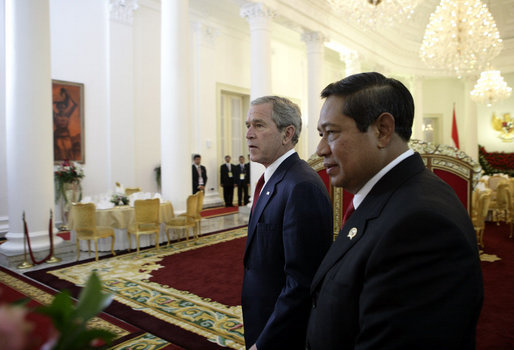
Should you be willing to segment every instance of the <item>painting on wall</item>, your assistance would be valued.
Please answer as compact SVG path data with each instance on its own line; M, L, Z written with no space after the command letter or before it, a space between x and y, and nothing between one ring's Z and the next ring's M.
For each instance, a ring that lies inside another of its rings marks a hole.
M64 160L75 161L81 163L85 163L84 124L84 84L64 81L52 80L52 87L53 130L54 146L54 162L59 162Z

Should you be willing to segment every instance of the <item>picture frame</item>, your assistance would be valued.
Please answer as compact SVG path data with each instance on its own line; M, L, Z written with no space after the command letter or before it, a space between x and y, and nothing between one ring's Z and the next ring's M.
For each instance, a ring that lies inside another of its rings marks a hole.
M85 140L84 117L84 84L80 83L57 80L52 80L52 105L53 127L54 151L54 163L58 163L64 161L73 161L84 164L85 162Z

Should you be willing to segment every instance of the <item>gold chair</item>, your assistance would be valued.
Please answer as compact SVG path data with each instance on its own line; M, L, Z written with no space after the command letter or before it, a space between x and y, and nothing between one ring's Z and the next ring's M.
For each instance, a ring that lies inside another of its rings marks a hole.
M491 195L491 191L488 189L484 191L477 190L473 191L472 204L472 214L471 219L476 232L477 237L477 241L480 247L484 249L483 236L485 228L485 220L488 215Z
M140 192L142 191L140 187L133 187L131 188L125 188L125 195L128 196L129 196L134 193Z
M97 240L103 238L112 237L111 249L112 255L117 255L114 251L115 237L114 231L111 227L96 226L96 207L94 203L72 203L71 214L73 215L74 229L76 233L77 257L78 262L80 255L79 240L88 240L88 253L91 254L91 240L94 240L95 248L95 258L98 262L98 245Z
M201 235L201 221L202 219L201 212L203 208L204 195L204 191L199 191L194 195L197 195L196 216L195 215L196 228L197 236Z
M160 229L159 220L160 200L156 198L154 199L137 200L134 202L135 218L135 223L129 225L127 232L129 243L129 252L131 249L131 234L136 236L137 248L137 254L139 254L140 242L139 235L155 234L155 243L156 249L159 249L159 233Z
M196 221L198 197L198 191L197 194L188 196L186 206L186 213L185 213L173 218L165 223L166 227L166 231L168 238L168 245L170 242L168 231L170 230L180 230L180 232L185 232L186 240L189 240L189 229L193 227L193 232L195 239L198 237L197 232L196 225ZM177 239L180 240L180 234Z
M512 217L514 214L512 208L512 201L511 199L512 195L510 189L510 184L507 182L502 182L497 186L496 193L496 200L490 203L490 207L492 215L492 220L498 224L502 221L510 224L510 231L509 238L512 238Z

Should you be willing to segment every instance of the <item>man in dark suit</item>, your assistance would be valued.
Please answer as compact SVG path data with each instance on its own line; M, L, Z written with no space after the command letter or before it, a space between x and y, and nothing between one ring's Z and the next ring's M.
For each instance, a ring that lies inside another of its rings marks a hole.
M245 163L245 158L241 155L239 158L239 164L235 166L235 181L238 191L237 190L238 198L238 206L244 205L248 204L249 200L248 189L249 183L249 179L250 167L249 163Z
M199 154L195 154L193 158L194 162L192 166L192 189L193 195L200 190L204 190L207 182L207 178L206 169L201 163L201 157Z
M235 166L230 163L231 159L230 155L225 155L225 163L220 166L220 183L223 188L223 192L225 207L233 207L233 198L234 186L236 185L234 175Z
M321 95L325 99L318 124L321 138L317 150L318 155L324 157L324 165L333 185L341 187L354 194L352 204L356 211L346 219L337 239L331 247L316 273L311 288L313 303L307 331L307 348L324 350L337 349L475 349L475 330L483 299L483 288L479 256L474 229L467 212L453 190L425 167L420 155L408 148L414 114L413 98L405 86L397 80L389 79L378 73L360 73L326 86Z
M332 241L332 208L328 193L319 175L304 162L294 150L301 130L301 117L299 108L289 100L275 96L265 96L252 101L246 121L247 129L246 135L252 161L262 164L267 168L257 185L253 200L253 207L250 217L244 259L244 276L242 292L242 306L246 347L252 349L304 349L305 335L310 306L309 289L313 275Z

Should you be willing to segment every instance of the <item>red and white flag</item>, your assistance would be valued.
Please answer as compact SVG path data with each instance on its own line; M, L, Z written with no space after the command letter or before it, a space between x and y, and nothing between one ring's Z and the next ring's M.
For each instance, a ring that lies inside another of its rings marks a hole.
M454 102L453 109L453 115L452 130L452 134L451 132L453 142L455 147L458 148L459 148L459 140L457 126L455 111L455 104Z

